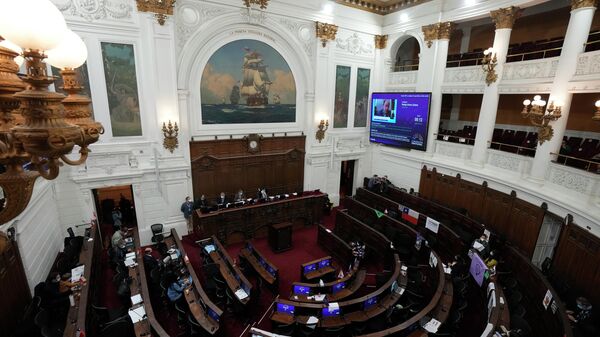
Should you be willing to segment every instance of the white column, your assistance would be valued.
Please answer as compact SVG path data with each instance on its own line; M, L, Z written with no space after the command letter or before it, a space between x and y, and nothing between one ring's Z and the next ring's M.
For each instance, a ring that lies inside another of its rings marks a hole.
M496 117L499 98L498 85L501 79L502 75L503 66L506 60L512 27L517 16L520 11L517 7L509 7L490 12L496 24L496 28L494 40L492 47L497 58L497 64L495 71L498 77L495 82L490 84L485 87L477 126L478 127L471 159L471 163L481 167L486 162L488 143L492 138Z
M440 28L439 39L435 40L434 45L436 49L434 62L432 67L433 69L433 81L431 89L432 95L429 119L429 125L427 143L427 153L432 154L435 152L434 143L439 127L441 113L442 99L441 89L445 73L449 42L449 38L452 26L451 22L440 23Z
M588 1L585 7L581 7L577 8L577 5L573 5L569 22L550 95L550 100L563 103L562 110L562 117L555 121L548 124L554 128L554 135L551 140L547 141L540 145L538 144L535 157L533 161L530 176L531 180L539 182L544 181L548 167L552 157L550 153L558 153L560 148L565 131L569 115L572 96L568 91L568 82L572 77L576 70L578 57L584 50L596 8L594 2ZM590 102L591 107L594 102Z
M416 92L426 92L431 91L433 84L433 73L434 69L433 65L435 61L436 49L436 45L434 39L428 40L426 36L425 41L425 45L421 46L419 57L419 68L417 73Z

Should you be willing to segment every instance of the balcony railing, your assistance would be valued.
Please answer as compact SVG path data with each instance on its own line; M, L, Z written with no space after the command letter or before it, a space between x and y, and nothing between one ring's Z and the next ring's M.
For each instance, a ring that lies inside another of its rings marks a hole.
M525 156L531 157L535 156L536 148L526 147L509 144L500 142L488 141L489 148L505 152L513 153Z
M596 159L588 160L576 157L570 156L554 153L549 154L556 156L556 160L553 161L554 163L576 168L590 172L600 174L600 158Z
M400 61L400 64L397 64L392 67L392 72L396 72L413 71L418 70L419 66L419 59L413 59L409 60L406 60Z

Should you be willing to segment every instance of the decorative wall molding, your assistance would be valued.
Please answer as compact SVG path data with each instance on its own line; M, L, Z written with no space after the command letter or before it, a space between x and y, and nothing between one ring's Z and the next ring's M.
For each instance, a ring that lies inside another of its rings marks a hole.
M596 80L600 79L600 51L595 51L593 52L581 53L578 59L576 71L573 78L574 81Z
M307 21L303 21L295 20L288 18L284 18L282 17L277 20L279 24L280 24L297 37L299 41L301 41L304 50L309 57L313 56L315 52L315 45L316 37L315 26L313 22Z
M507 63L503 66L503 70L502 81L509 81L513 80L517 81L543 79L552 82L555 75L558 63L558 57L553 58L549 58L538 60L527 61Z
M488 164L495 167L503 169L522 174L528 171L532 160L532 158L510 153L499 151L492 150L488 150Z
M436 139L435 144L435 153L445 156L450 157L462 159L467 159L471 157L473 146L467 145L442 141L437 141Z
M592 195L598 182L598 179L594 179L594 174L579 170L567 168L567 167L555 164L550 164L550 175L549 179L552 183L581 194Z
M336 43L336 48L355 55L372 55L374 51L374 45L366 42L355 32L349 36L344 38L338 36L335 41Z
M240 13L244 21L250 24L257 25L264 25L266 20L267 20L268 16L266 12L261 10L253 10L249 8L245 9L243 7L240 11Z
M131 5L131 1L125 0L52 0L60 11L69 15L82 17L88 21L92 21L106 19L116 19L118 20L131 18L131 14L133 10L133 6Z
M389 73L388 80L388 85L391 86L397 85L414 84L417 82L418 71L407 71L403 72L393 72Z
M482 70L480 66L464 66L466 67L446 68L444 76L444 83L454 83L456 84L479 83L483 84L485 79L485 74Z
M232 11L225 8L214 6L196 2L178 2L176 6L175 24L176 26L176 37L178 50L181 50L193 33L197 31L198 27L207 21L211 20L223 14ZM245 8L243 11L247 11Z

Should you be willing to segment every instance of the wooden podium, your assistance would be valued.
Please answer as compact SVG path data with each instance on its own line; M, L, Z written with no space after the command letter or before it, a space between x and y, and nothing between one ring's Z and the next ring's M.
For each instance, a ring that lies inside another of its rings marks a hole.
M269 234L268 238L269 244L272 250L276 253L288 250L292 248L292 222L286 222L269 226Z

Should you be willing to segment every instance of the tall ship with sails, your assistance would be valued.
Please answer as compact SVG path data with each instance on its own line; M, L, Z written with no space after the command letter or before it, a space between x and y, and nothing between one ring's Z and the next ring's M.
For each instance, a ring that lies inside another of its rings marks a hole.
M246 53L244 57L243 66L243 76L242 85L240 89L241 95L246 98L246 105L250 107L263 107L268 105L268 98L270 85L272 84L266 71L267 66L263 62L261 56L258 52L245 48Z
M236 83L232 88L230 96L230 100L231 104L237 105L239 101L240 97L240 89L238 85Z

